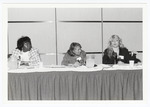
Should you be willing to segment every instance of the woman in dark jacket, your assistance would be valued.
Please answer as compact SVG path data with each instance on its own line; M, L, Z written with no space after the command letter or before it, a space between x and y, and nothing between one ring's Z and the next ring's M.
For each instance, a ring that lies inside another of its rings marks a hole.
M118 64L125 63L129 63L129 57L130 59L129 53L127 48L125 48L120 37L117 35L112 35L109 41L109 45L107 49L105 49L103 57L103 64Z

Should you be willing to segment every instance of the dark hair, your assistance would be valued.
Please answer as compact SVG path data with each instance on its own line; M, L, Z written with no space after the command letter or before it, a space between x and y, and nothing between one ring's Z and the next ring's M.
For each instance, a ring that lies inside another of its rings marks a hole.
M69 50L66 52L71 56L75 56L75 53L73 51L76 46L80 46L78 47L82 48L80 44L75 42L71 43Z
M32 47L31 43L31 39L27 36L23 36L17 40L17 48L15 49L19 49L21 51L24 45L24 43L25 43L29 42Z

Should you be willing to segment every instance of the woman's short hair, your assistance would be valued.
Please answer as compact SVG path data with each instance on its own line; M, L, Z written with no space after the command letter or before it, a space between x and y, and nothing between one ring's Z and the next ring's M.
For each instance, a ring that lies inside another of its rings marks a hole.
M109 40L108 44L108 48L112 48L112 42L114 39L118 39L119 43L119 47L123 48L124 46L122 42L122 39L117 35L112 35Z
M15 49L19 49L21 51L24 45L24 43L28 43L26 42L30 43L30 44L32 47L31 40L28 36L23 36L17 40L17 48Z
M78 46L81 48L82 48L80 44L76 42L72 42L74 43L71 43L69 50L66 52L71 56L75 56L75 53L73 51L77 45Z

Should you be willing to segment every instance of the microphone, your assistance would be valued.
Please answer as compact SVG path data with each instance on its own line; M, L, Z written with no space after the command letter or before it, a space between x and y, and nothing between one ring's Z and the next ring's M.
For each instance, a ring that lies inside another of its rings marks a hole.
M117 64L117 53L114 52L113 54L114 60L114 64Z

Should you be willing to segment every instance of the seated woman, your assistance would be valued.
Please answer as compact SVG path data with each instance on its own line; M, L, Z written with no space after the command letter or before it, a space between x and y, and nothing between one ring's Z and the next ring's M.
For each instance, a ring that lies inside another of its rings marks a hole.
M103 64L116 64L129 63L129 57L130 59L129 53L127 48L125 48L120 37L117 35L112 35L109 41L109 45L107 49L105 49L103 57Z
M20 60L20 65L33 66L35 66L39 64L40 60L40 56L38 50L32 47L31 41L29 37L25 36L22 36L22 37L18 39L17 44L17 46L15 50L14 49L10 58L14 58L18 60L19 62Z
M71 43L70 47L66 54L64 55L63 60L61 64L63 65L70 66L79 67L77 66L85 65L86 57L86 53L82 50L80 49L82 48L80 44L78 43L72 42L74 43Z

